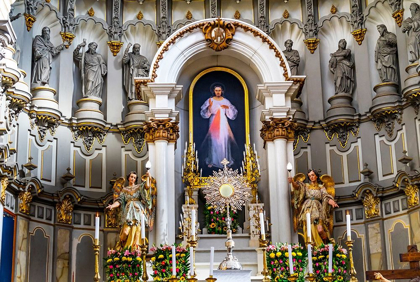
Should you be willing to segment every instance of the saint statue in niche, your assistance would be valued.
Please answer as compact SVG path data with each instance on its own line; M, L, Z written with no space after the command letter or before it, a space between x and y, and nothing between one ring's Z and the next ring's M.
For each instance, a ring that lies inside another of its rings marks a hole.
M215 167L222 168L221 162L225 157L229 162L230 167L234 162L231 152L231 145L236 143L235 138L229 125L229 120L235 120L237 116L238 112L236 108L228 99L224 98L225 87L220 83L213 83L210 88L210 90L213 96L205 101L201 108L200 114L202 118L209 119L209 129L203 143L208 142L208 146L207 155L205 159L205 162L208 167Z
M122 177L117 180L113 187L114 193L114 203L107 206L107 209L111 210L115 208L121 207L120 216L120 230L119 239L116 245L115 250L121 250L131 247L132 250L140 248L141 242L141 214L143 214L145 218L145 226L149 226L149 232L153 227L156 202L156 191L155 180L150 175L149 171L141 177L141 184L137 184L137 172L131 171L127 177L129 182L128 186L123 187L125 183L125 179Z

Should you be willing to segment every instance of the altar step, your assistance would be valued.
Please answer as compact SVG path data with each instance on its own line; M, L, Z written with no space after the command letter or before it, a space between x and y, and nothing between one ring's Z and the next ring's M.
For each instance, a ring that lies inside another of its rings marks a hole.
M201 248L206 248L210 249L210 247L220 248L225 246L225 241L226 243L227 238L225 234L221 235L217 234L200 234L199 237L198 246ZM235 248L245 248L249 247L250 234L233 234L232 236L235 243Z

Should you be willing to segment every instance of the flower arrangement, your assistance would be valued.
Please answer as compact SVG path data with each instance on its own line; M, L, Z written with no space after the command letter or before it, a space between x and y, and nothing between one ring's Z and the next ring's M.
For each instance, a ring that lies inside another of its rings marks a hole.
M131 250L131 246L130 248L120 251L112 250L108 250L107 255L104 259L104 266L106 270L107 278L107 282L120 282L124 281L136 282L141 280L142 274L142 267L141 250Z
M267 268L272 281L279 282L288 281L288 277L290 276L289 261L288 245L283 243L281 244L269 245L266 250ZM307 263L307 249L299 244L292 244L291 247L292 247L293 267L295 275L297 275L297 281L304 282L305 280L305 270Z
M333 247L333 258L332 263L333 267L332 270L335 277L335 281L349 281L348 273L349 265L349 259L347 255L347 250L336 244ZM328 273L328 269L329 249L328 245L322 244L313 250L313 268L314 274L318 277L316 281L325 281L324 278Z
M204 215L205 213L205 219L206 227L207 229L209 234L226 234L227 230L226 224L225 220L227 215L227 211L226 210L222 213L218 211L215 211L214 207L210 205L206 205L205 208ZM238 227L238 213L235 211L230 210L230 216L232 221L231 228L232 232L236 234Z
M162 245L161 244L159 248L154 246L149 250L154 253L151 259L152 267L153 271L151 275L154 281L167 281L172 275L172 248L175 247L176 249L176 275L179 281L185 281L187 277L190 268L189 257L189 253L186 248L176 244L172 246L168 245Z

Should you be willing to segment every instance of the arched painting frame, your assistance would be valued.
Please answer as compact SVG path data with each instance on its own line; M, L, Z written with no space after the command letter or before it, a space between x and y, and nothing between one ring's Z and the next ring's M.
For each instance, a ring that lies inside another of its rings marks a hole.
M208 167L207 163L210 147L208 140L208 134L210 125L209 120L202 117L200 113L202 105L211 97L211 88L216 83L222 84L224 88L224 98L234 105L238 112L236 118L233 120L228 119L229 127L234 138L234 142L229 143L231 144L230 150L232 157L232 163L227 165L234 169L240 169L243 158L244 145L249 145L250 141L249 120L249 104L248 89L244 79L235 71L231 69L223 67L213 67L204 70L197 75L193 80L190 86L189 93L189 142L195 143L198 154L199 162L199 168L203 170L203 178L212 175L212 170L216 170L220 167Z

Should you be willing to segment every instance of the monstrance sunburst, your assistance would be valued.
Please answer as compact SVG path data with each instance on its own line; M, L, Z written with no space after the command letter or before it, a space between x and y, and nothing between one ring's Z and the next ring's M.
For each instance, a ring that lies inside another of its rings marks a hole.
M248 202L251 196L251 189L244 176L238 173L238 170L234 170L226 167L229 162L225 159L221 162L224 166L223 170L213 171L213 176L208 178L208 184L203 190L207 204L214 206L216 211L223 212L228 205L233 211L242 210L242 206L244 206L246 202Z
M213 206L218 211L223 211L227 208L226 224L227 228L227 240L225 244L227 248L227 255L224 260L220 263L219 268L221 270L240 270L243 268L235 256L234 258L232 251L235 245L232 237L232 233L230 228L231 222L229 207L233 210L242 210L242 206L251 198L251 189L244 176L238 173L238 170L234 170L230 168L227 168L228 161L225 159L221 162L224 166L223 170L215 171L213 172L213 176L208 178L208 185L203 190L207 203Z

